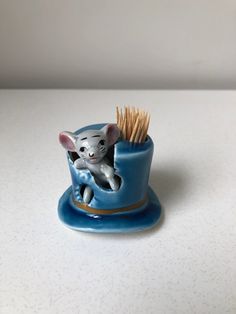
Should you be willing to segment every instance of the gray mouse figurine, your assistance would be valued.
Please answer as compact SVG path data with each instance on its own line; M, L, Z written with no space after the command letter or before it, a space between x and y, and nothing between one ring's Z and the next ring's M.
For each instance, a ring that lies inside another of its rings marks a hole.
M99 130L87 130L77 135L71 132L61 132L59 136L59 140L62 145L67 151L75 152L81 157L75 160L74 164L77 169L88 169L94 177L97 183L101 185L108 183L113 191L117 191L119 188L119 181L115 175L114 168L110 164L109 160L105 157L108 151L109 147L115 143L120 135L120 131L116 124L108 124ZM86 186L83 193L83 202L88 203L92 200L93 192L90 186Z

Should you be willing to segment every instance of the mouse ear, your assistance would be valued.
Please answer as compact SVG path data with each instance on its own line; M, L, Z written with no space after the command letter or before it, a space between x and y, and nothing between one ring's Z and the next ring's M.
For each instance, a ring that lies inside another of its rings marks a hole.
M62 145L65 149L69 151L74 152L76 151L75 142L76 144L76 136L75 134L71 132L68 132L64 131L66 132L61 132L59 135L59 140Z
M108 124L102 128L102 130L106 135L108 140L109 146L114 144L116 142L120 135L120 131L117 125L115 124Z

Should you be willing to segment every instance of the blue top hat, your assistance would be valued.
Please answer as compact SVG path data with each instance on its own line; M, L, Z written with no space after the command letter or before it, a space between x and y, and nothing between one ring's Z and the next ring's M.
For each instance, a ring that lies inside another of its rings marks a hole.
M73 153L68 152L67 157L72 180L72 186L67 189L60 199L58 209L59 217L64 224L73 229L92 232L116 232L114 233L140 231L152 227L159 220L161 212L161 207L158 198L148 184L150 170L153 152L153 142L149 135L144 143L134 144L127 141L119 140L114 145L108 153L108 157L113 165L115 170L115 174L119 180L120 187L117 191L112 190L109 186L104 186L98 183L94 177L88 169L78 170L73 163L78 156L74 156ZM82 193L85 186L89 186L93 192L93 196L90 202L87 204L83 202ZM75 131L77 135L89 129L98 130L105 126L105 124L94 124Z

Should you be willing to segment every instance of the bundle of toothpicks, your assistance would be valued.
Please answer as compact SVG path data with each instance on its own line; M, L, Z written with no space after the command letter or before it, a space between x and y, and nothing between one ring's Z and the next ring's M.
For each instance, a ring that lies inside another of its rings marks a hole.
M117 126L118 126L121 132L121 136L123 140L126 140L133 143L141 143L145 142L147 135L149 125L150 121L150 114L140 109L128 106L125 106L123 110L117 106L116 109Z

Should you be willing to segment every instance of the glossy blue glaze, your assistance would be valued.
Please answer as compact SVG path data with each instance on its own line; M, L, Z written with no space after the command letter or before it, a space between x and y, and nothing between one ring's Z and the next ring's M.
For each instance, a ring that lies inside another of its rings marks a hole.
M115 172L121 179L121 185L118 191L114 191L97 185L89 170L78 170L75 167L68 153L67 155L72 181L72 186L62 196L59 203L59 217L66 225L74 229L85 231L104 232L125 232L142 230L150 227L157 222L160 216L161 208L158 200L154 193L148 186L149 175L153 151L153 142L149 136L144 144L132 144L126 141L118 141L114 146L114 164ZM73 198L82 203L82 198L80 194L81 187L88 184L94 192L94 196L88 205L94 208L107 210L108 215L97 216L93 214L89 214L82 209L75 206L71 200ZM109 214L109 210L130 206L144 199L148 195L149 199L143 206L129 212L116 214ZM78 134L88 129L100 129L106 124L90 125L75 132Z
M58 212L60 220L68 227L75 230L88 232L107 233L121 233L136 232L151 228L159 221L161 213L161 206L159 201L155 194L149 186L148 191L148 196L149 200L148 203L137 212L108 215L93 215L91 216L86 214L81 211L78 211L71 201L72 187L70 187L63 195L59 201Z

